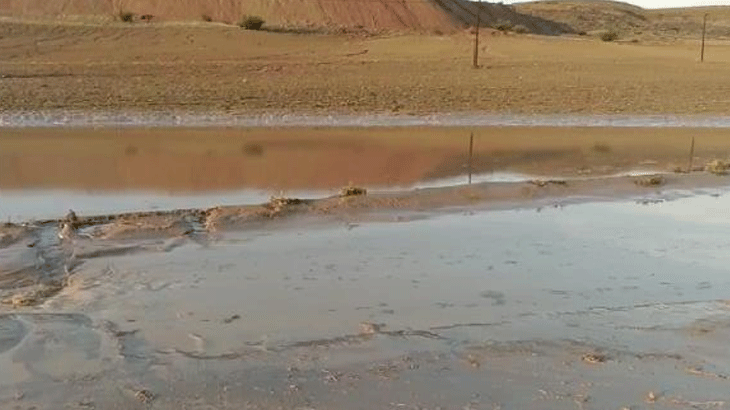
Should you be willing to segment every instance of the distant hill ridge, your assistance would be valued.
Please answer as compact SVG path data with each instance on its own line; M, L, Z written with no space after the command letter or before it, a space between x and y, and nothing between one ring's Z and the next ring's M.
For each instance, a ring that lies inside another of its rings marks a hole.
M514 9L518 12L565 24L579 32L605 31L610 30L618 32L625 38L633 36L684 37L697 37L701 34L703 14L708 13L707 35L712 38L730 37L730 7L724 6L660 9L646 9L623 2L595 0L547 0L515 4Z

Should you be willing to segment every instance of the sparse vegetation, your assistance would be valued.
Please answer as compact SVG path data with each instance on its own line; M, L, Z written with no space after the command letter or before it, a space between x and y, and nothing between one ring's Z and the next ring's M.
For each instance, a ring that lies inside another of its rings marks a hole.
M364 188L354 186L350 185L341 189L340 194L341 197L362 196L367 194L367 190Z
M522 34L526 34L531 32L529 28L521 24L518 24L511 30L515 32L515 33Z
M728 174L728 170L730 170L730 162L725 161L716 159L707 163L705 167L705 171L717 175L724 175Z
M275 196L271 196L268 204L267 205L269 208L278 212L282 211L286 206L299 205L305 203L305 201L301 199L295 198L289 198L281 196L279 197Z
M642 178L638 178L633 181L637 186L644 187L652 187L664 185L666 181L664 177L660 175L653 175L655 176L650 176Z
M118 17L121 22L131 23L135 21L134 20L135 14L131 12L120 10Z
M239 21L239 26L247 30L260 30L265 22L261 17L255 16L244 15L240 22Z
M535 185L539 187L545 187L549 185L567 186L567 181L563 180L542 180L536 179L538 180L533 180L529 181L530 184Z
M614 30L610 30L605 32L600 35L601 40L605 42L611 42L617 40L619 37L619 33Z
M513 29L514 25L509 21L498 21L494 27L498 30L503 31L509 31Z

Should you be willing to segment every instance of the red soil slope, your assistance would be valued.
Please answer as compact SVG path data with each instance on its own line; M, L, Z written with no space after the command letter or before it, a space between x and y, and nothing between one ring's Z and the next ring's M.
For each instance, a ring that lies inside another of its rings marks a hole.
M261 16L270 27L297 28L360 28L370 30L437 30L448 32L476 25L477 3L461 0L0 0L0 15L15 17L47 17L100 16L112 19L122 11L133 13L137 16L148 15L154 16L153 20L184 20L203 21L206 17L219 22L236 23L244 14ZM481 26L493 26L504 22L524 26L529 31L540 34L558 34L572 31L567 25L516 12L511 6L483 2L481 9Z

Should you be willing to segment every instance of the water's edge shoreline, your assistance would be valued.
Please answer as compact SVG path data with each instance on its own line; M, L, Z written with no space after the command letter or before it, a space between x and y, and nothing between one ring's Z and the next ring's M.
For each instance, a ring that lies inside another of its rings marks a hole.
M297 113L277 112L246 114L175 112L166 111L137 113L133 112L90 112L49 111L45 112L0 112L0 128L33 128L66 127L73 128L136 127L155 128L178 127L212 128L221 127L411 127L418 126L441 127L461 127L465 126L484 127L533 126L548 127L592 127L683 128L730 128L730 116L710 116L663 114L641 115L579 115L567 114L535 115L500 113L464 112L425 114L390 114L386 113L321 115L317 113Z

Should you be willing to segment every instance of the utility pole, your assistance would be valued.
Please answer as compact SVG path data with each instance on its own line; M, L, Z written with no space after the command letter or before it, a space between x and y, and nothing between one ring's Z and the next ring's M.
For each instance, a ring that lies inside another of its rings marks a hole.
M478 5L476 16L477 17L476 21L475 40L474 44L473 61L473 68L479 68L478 59L479 37L479 31L481 20L480 22L481 6L481 0L479 0Z
M706 29L707 13L704 14L703 23L702 37L701 50L701 62L705 61L704 60L705 40Z

